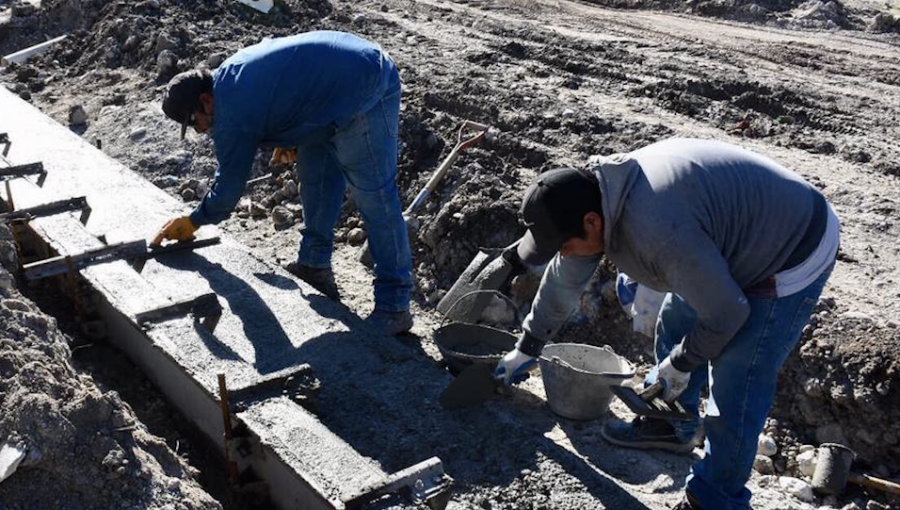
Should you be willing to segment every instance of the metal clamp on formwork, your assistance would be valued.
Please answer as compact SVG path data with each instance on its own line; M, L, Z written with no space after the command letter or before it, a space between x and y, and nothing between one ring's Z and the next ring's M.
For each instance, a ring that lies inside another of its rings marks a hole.
M40 162L19 165L15 165L3 168L0 168L0 179L7 180L35 175L38 175L37 186L42 187L47 177L47 173L42 163Z
M10 140L7 133L0 133L0 143L3 147L2 154L4 157L8 155L11 144Z
M147 241L143 240L114 244L73 255L61 255L44 260L24 265L25 278L30 281L68 273L86 268L90 266L122 260L130 261L138 272L142 270L145 262L149 259L180 251L185 251L219 244L221 240L217 237L203 240L179 243L151 250L148 249Z
M437 457L433 457L427 460L402 470L386 477L382 480L364 488L354 495L342 499L346 510L355 510L387 494L398 493L413 500L417 503L426 503L434 510L441 510L445 509L449 501L453 485L453 479L444 473L441 460Z
M210 333L214 331L222 315L223 309L215 293L208 293L189 300L177 302L167 306L135 314L135 320L138 325L144 327L152 323L157 323L189 315L193 315Z
M72 211L81 210L80 222L85 225L91 213L91 209L87 202L86 197L76 197L68 199L17 210L12 212L0 214L0 221L5 222L9 222L22 221L27 222L36 218L45 217Z

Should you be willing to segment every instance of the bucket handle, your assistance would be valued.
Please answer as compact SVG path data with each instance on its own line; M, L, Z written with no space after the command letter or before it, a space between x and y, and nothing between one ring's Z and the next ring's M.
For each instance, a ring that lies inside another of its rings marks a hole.
M453 309L465 298L478 294L484 294L486 293L495 295L505 300L513 310L520 329L521 329L523 323L523 319L518 308L510 298L499 291L482 289L483 290L477 290L471 291L459 297L447 310L439 325L439 329L443 327L446 321L449 317Z
M621 373L599 372L593 372L581 369L574 366L555 355L551 358L541 355L540 359L549 363L557 365L579 373L590 375L615 378L629 379L623 376L626 375ZM611 354L618 356L607 344L596 348L606 351Z

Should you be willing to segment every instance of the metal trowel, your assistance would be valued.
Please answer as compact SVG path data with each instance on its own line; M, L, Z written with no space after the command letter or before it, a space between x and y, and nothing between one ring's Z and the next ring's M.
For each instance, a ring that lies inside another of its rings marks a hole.
M456 378L442 393L439 398L439 402L444 409L452 410L477 405L487 400L494 392L499 383L493 376L493 372L489 366L476 364L463 369Z
M632 387L613 385L611 389L616 396L625 403L628 408L637 415L672 420L691 420L697 417L689 412L677 401L669 403L660 398L665 387L663 381L659 381L638 392Z

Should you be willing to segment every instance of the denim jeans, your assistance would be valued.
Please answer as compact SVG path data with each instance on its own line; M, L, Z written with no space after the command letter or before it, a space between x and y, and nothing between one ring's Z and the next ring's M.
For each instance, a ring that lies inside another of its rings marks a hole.
M387 311L404 311L408 309L412 284L412 264L408 233L403 217L398 188L396 184L401 86L398 78L378 103L368 111L357 115L344 127L330 128L319 136L312 136L298 148L298 177L304 210L304 224L297 260L302 265L321 268L330 267L333 250L334 231L338 221L346 188L350 188L352 197L365 222L375 273L375 309Z
M834 266L803 290L787 297L769 298L748 296L751 312L746 322L717 358L693 372L689 386L678 400L689 410L698 412L701 391L709 381L710 395L703 424L706 435L704 458L694 465L687 479L686 489L705 510L750 510L751 493L745 485L751 474L758 446L758 435L763 431L768 414L774 401L779 371L796 344L814 309ZM663 359L669 352L692 328L697 319L695 312L677 295L668 294L661 308L657 324L656 353L658 359ZM699 420L693 422L673 421L678 437L684 441L694 436L699 425Z

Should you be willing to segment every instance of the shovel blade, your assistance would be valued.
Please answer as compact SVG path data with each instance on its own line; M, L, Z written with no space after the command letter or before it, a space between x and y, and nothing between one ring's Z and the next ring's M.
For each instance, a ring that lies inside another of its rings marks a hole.
M478 253L466 269L438 304L437 309L450 320L461 322L476 323L491 300L492 296L488 294L477 295L460 303L460 299L476 291L499 290L508 279L513 270L513 265L497 252L493 254L489 254L482 251Z
M485 365L472 365L461 371L454 381L442 392L439 401L442 407L449 410L470 407L481 403L488 399L494 393L497 384L489 367Z

